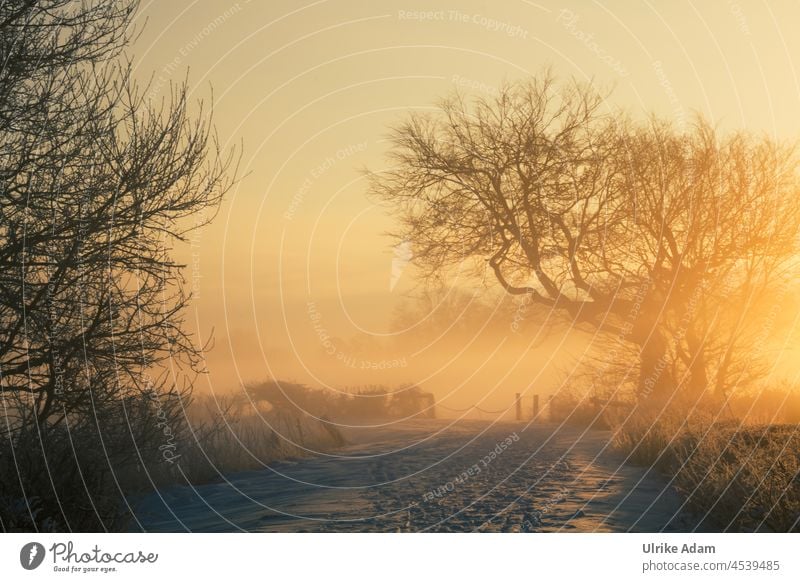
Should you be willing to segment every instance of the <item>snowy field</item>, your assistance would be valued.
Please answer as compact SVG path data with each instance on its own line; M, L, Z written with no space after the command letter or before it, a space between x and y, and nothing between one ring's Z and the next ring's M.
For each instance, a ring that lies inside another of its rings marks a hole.
M332 454L275 464L258 471L228 475L223 481L195 487L172 487L138 501L132 531L375 532L418 531L555 532L582 531L691 531L695 525L681 510L680 500L663 479L644 469L628 466L608 445L610 433L548 424L494 423L482 421L422 420L369 428L344 428L348 445Z

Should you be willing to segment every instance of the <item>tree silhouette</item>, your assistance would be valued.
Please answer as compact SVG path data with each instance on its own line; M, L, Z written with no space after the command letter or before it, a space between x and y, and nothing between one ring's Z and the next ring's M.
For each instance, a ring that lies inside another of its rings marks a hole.
M426 277L439 278L458 266L476 265L478 275L489 274L509 293L528 295L532 302L566 315L572 323L601 331L632 349L639 362L631 379L640 397L655 396L660 403L680 388L697 396L712 387L721 393L754 371L742 357L761 298L779 283L793 265L800 222L796 159L793 149L768 138L741 133L722 136L701 119L685 134L660 119L635 124L619 112L606 110L603 97L590 86L575 82L560 84L549 73L530 81L506 86L495 98L470 101L458 96L445 100L436 114L416 114L391 133L390 170L371 175L373 195L390 206L401 223L395 237L413 244L414 261Z
M72 415L96 415L107 404L183 388L181 373L200 369L200 347L182 328L182 311L189 297L182 288L181 266L170 257L171 245L210 220L229 184L230 157L220 157L206 114L191 115L186 86L173 86L163 100L151 102L131 78L131 67L121 53L130 39L129 25L138 3L131 1L72 2L65 0L29 0L0 3L0 300L0 366L2 391L11 430L30 424L56 426Z

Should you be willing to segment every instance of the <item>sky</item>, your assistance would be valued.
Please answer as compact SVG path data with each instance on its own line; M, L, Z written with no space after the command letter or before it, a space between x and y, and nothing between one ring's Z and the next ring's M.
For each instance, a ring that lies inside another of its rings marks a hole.
M365 172L385 170L388 130L414 111L433 110L440 99L456 92L491 97L503 83L536 75L549 66L558 77L589 81L609 90L608 110L626 109L634 117L655 113L685 127L698 112L726 131L744 129L791 141L800 135L800 37L796 34L800 5L796 0L759 1L567 2L508 0L501 2L360 2L349 0L286 1L144 0L135 23L141 32L130 49L137 78L150 82L149 97L157 101L169 93L169 83L188 79L193 97L214 103L214 120L224 148L243 147L238 181L212 224L174 252L187 263L186 280L195 295L187 322L201 338L214 337L204 387L220 391L269 377L290 378L319 386L417 381L427 387L448 386L454 403L471 401L479 394L496 391L501 402L518 390L550 391L567 352L581 352L580 344L566 334L542 348L537 339L495 333L481 349L435 364L423 355L438 348L430 339L415 345L408 332L393 328L397 310L415 287L414 273L385 233L393 228L390 215L367 195ZM499 367L457 365L465 358L488 358L492 352ZM355 345L381 345L373 351L351 347Z

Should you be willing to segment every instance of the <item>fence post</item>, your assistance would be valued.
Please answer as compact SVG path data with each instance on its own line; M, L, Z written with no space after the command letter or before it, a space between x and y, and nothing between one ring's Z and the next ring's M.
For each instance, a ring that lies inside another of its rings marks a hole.
M533 398L533 419L537 418L539 414L539 395L534 393Z
M516 393L516 402L515 400L516 408L516 420L521 422L522 418L522 408L521 395L520 393Z

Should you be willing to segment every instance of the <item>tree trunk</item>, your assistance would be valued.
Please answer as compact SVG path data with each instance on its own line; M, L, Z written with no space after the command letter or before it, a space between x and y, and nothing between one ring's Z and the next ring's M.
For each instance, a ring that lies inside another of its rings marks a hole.
M662 402L670 396L673 390L673 381L670 371L667 350L667 340L655 317L649 317L648 313L657 312L658 306L651 306L642 310L632 332L632 339L639 347L640 368L637 389L637 397L640 402Z
M658 331L654 331L652 335L640 348L640 369L638 385L638 399L643 400L664 401L672 394L673 384L668 364L666 345L663 335Z

